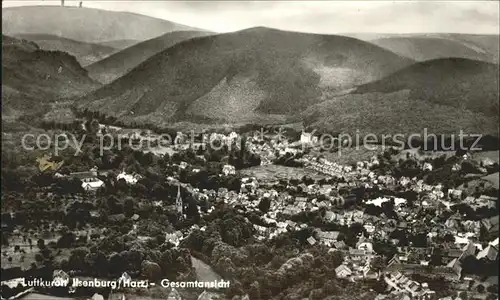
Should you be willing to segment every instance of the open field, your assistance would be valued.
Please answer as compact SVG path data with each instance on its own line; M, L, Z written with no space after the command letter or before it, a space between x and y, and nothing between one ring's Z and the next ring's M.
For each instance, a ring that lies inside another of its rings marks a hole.
M486 180L492 183L494 188L498 190L500 188L499 183L499 172L495 172L497 173L490 174L486 176L482 177L482 179Z
M478 159L478 160L486 158L488 158L497 163L499 163L499 151L482 151L484 152L479 152L474 154L473 157L474 159Z
M9 246L2 246L1 250L2 254L1 261L2 266L9 267L14 267L19 266L24 269L30 268L32 262L35 262L35 255L40 252L37 246L37 241L40 237L44 239L46 245L52 241L57 242L58 236L48 233L47 235L35 237L35 236L28 235L28 238L31 238L32 242L32 247L29 246L28 242L25 242L21 236L12 236L9 240ZM15 246L19 246L20 250L22 249L26 253L22 253L19 251L15 252L14 250ZM12 257L12 262L9 262L9 257ZM57 258L62 257L62 255L57 255Z
M346 165L354 163L358 161L368 160L375 155L383 153L383 146L372 145L367 148L361 146L357 148L356 147L348 148L343 148L339 150L331 152L325 151L326 152L313 151L312 155L322 155L326 159L333 162Z
M30 293L32 294L28 294L20 299L25 300L84 300L86 298L76 298L58 297L40 294L38 293Z
M288 179L295 178L299 179L306 175L311 177L315 179L320 179L325 177L317 173L317 172L302 168L289 167L277 165L267 165L263 166L259 166L250 168L240 171L241 176L255 177L260 181L270 181L282 179Z

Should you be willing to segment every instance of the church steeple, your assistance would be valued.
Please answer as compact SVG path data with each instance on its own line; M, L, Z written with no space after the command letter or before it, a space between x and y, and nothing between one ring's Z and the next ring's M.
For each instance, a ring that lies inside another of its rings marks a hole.
M176 200L176 208L177 212L180 216L181 219L183 215L183 203L181 195L180 183L178 186L178 190Z

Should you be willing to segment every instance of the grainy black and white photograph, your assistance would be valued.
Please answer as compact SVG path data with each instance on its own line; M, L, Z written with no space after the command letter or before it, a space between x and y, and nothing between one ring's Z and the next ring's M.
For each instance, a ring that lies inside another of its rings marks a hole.
M498 299L499 263L499 73L500 1L374 1L147 1L3 0L2 11L1 300L491 300Z

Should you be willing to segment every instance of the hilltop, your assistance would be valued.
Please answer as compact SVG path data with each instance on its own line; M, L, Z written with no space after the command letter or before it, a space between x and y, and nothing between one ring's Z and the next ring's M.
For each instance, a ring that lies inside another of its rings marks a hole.
M410 90L410 97L414 99L423 100L441 105L461 107L477 112L494 116L498 114L498 65L473 60L456 58L431 60L417 63L382 79L358 87L353 93L361 93L380 92L387 93L405 89Z
M16 36L17 37L35 42L42 50L57 51L62 51L76 57L79 62L82 66L86 66L103 59L118 50L115 48L98 44L82 42L48 34L21 34Z
M211 33L199 31L178 31L176 32L172 32L150 40L136 44L112 55L91 65L86 68L89 72L89 75L96 80L103 83L108 83L123 75L150 57L182 41L196 37L209 35Z
M30 34L45 34L58 36L74 40L93 43L117 40L147 40L172 31L189 30L197 29L165 20L127 12L119 12L88 8L52 6L23 6L21 7L2 8L2 32L7 35Z
M465 40L464 38L460 39L460 36L434 36L419 36L389 37L372 40L370 42L394 52L400 55L411 58L418 61L422 61L441 58L450 58L448 57L464 58L489 62L498 62L498 46L496 49L479 45L475 45L473 42Z
M461 129L467 132L498 135L498 89L498 65L472 60L453 58L455 59L440 59L416 63L382 79L359 86L350 93L311 107L302 114L308 125L336 132L352 132L356 129L365 134L401 133L405 134L422 132L425 127L432 133L457 133Z
M129 39L130 40L125 39L123 40L116 40L106 41L98 43L100 45L113 48L120 50L130 47L141 42L142 41Z
M348 37L290 32L260 27L236 32L190 39L179 43L155 55L112 83L89 95L79 102L80 109L85 109L125 120L158 124L179 121L194 120L214 122L251 122L264 116L285 117L296 113L315 103L322 101L326 94L338 92L382 77L414 62L372 44Z
M2 35L2 116L15 116L19 113L24 115L35 112L39 112L50 107L50 105L61 99L81 96L100 86L87 76L87 71L80 66L75 57L61 51L48 51L40 50L39 46L35 43Z

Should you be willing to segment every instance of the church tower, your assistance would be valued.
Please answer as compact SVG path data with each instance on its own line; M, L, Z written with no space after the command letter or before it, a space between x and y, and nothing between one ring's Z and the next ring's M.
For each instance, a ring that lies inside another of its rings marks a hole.
M178 191L176 199L176 210L179 215L182 220L183 214L183 203L181 195L180 184L178 186Z

